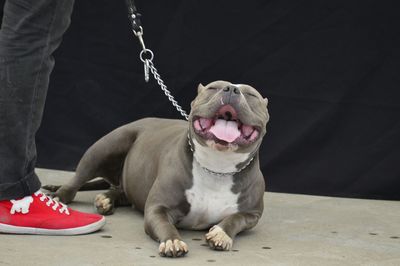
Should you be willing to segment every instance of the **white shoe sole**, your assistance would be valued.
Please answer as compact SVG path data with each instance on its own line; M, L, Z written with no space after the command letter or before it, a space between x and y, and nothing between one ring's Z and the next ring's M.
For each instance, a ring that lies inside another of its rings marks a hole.
M0 233L15 234L21 234L44 235L57 235L61 236L76 235L86 234L94 232L100 229L106 224L105 217L102 217L102 219L94 223L85 226L67 229L45 229L41 228L23 227L9 225L0 223Z

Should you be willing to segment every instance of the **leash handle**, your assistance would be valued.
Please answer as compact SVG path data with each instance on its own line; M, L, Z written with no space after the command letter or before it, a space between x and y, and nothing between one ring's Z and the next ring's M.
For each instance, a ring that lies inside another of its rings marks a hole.
M136 6L135 5L134 0L125 0L128 10L129 15L128 17L131 22L131 25L134 32L138 32L142 31L141 28L141 22L140 20L141 14L137 12Z
M189 119L189 115L183 109L174 98L171 93L167 88L158 71L154 65L153 61L154 55L150 49L146 48L143 37L143 28L140 20L141 14L137 12L137 10L133 0L125 0L128 9L129 17L128 17L131 23L133 33L138 39L142 48L139 57L144 65L144 78L147 83L151 73L165 95L172 104L181 115L187 120Z

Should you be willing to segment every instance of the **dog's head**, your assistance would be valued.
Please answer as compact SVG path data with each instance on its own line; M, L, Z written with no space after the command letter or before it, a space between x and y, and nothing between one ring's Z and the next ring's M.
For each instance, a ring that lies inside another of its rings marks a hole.
M267 107L268 102L267 99L262 97L258 91L249 85L239 84L234 84L224 81L216 81L204 86L200 84L198 87L198 94L191 104L191 111L189 120L190 126L190 134L199 144L221 151L231 151L243 153L251 152L259 146L266 131L266 125L269 119Z

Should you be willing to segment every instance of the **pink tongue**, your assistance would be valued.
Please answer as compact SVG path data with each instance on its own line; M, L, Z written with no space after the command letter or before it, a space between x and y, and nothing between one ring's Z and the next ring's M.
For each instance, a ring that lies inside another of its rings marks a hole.
M218 139L223 140L230 143L237 139L240 135L240 131L238 130L238 126L236 122L232 121L227 121L222 119L218 119L215 123L210 129L210 132L215 135Z

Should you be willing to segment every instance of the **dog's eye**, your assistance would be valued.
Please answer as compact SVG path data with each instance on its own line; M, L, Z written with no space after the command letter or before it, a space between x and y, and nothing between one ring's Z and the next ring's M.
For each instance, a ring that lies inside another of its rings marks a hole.
M217 88L213 87L208 87L207 90L217 90Z
M252 97L258 98L256 95L248 92L245 93L245 94Z

